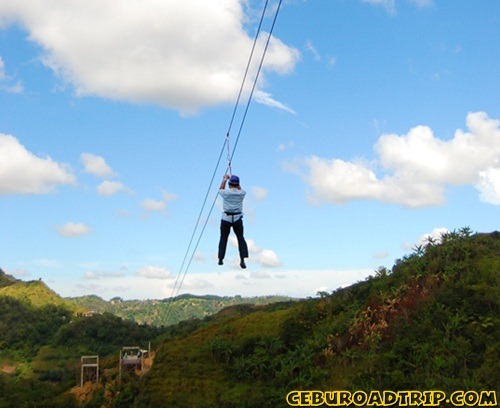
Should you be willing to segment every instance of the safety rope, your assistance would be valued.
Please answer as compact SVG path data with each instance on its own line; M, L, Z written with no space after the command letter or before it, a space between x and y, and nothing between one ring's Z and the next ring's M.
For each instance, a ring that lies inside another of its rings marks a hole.
M226 135L226 144L227 154L226 159L228 163L227 167L228 167L226 174L232 175L231 161L230 142L230 136L229 131Z
M225 150L226 150L227 167L226 174L232 174L231 165L249 108L268 47L281 6L282 0L279 1L263 52L253 84L240 125L234 146L231 152L230 145L230 134L243 91L244 87L260 32L268 4L268 0L266 0L248 60L245 72L235 104L224 142L217 161L202 205L178 274L170 298L171 301L177 296L181 288L187 273L194 258L197 249L209 220L217 199L217 194L215 195L197 240L192 250L191 249L195 237L201 222L204 210L209 196ZM166 315L166 321L168 321L171 311L171 302L170 303ZM191 255L188 260L189 252L191 251Z

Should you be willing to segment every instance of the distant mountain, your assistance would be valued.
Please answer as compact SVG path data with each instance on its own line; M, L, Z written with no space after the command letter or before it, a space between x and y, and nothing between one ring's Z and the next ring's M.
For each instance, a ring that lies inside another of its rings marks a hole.
M261 305L294 300L290 297L278 296L262 296L245 298L240 296L222 296L209 295L201 296L189 294L184 294L171 299L155 300L124 300L118 297L106 301L94 295L66 299L81 309L98 313L108 312L125 319L133 320L141 324L147 324L159 327L167 326L191 319L202 319L230 306L245 304Z
M229 306L244 304L262 305L293 300L292 298L283 296L261 296L245 298L240 296L224 296L183 294L171 299L153 300L127 300L117 297L107 301L95 295L91 295L69 298L63 298L45 284L42 280L24 281L15 278L0 269L0 296L7 296L24 302L28 302L32 305L38 307L49 305L64 307L73 312L82 314L88 312L95 314L110 313L121 318L134 321L140 324L146 324L159 327L175 324L181 321L192 319L201 319L214 314Z

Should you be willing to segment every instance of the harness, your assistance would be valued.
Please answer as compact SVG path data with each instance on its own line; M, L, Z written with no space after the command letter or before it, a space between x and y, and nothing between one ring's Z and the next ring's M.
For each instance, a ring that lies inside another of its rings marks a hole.
M242 212L224 212L224 214L231 217L231 223L235 224L234 223L234 216L241 215L242 215Z

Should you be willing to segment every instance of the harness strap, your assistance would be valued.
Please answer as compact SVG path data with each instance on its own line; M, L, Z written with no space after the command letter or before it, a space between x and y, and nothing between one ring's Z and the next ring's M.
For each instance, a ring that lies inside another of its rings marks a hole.
M231 216L231 223L234 224L234 217L238 215L242 215L242 212L224 212L226 216Z

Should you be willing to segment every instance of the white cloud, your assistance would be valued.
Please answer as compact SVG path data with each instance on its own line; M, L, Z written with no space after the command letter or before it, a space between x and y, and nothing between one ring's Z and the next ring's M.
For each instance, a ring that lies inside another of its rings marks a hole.
M449 233L448 229L444 227L436 227L429 233L423 234L417 241L417 245L425 245L429 243L429 241L434 241L432 242L440 243L443 235Z
M46 268L57 269L61 268L62 266L59 261L50 259L37 259L39 260L34 260L34 262L33 263L38 266Z
M109 178L117 176L113 171L107 164L104 158L90 153L81 153L80 159L84 167L85 172L101 178Z
M165 192L163 192L163 200L167 202L176 200L178 198L176 194Z
M263 266L272 267L277 267L282 265L282 264L277 255L273 250L268 249L264 249L252 256L252 261L256 261L258 263Z
M448 229L444 227L435 227L431 232L423 234L417 239L415 243L405 242L402 246L404 250L409 251L413 251L416 247L428 245L430 241L436 243L440 243L443 234L449 233Z
M287 142L289 143L282 143L278 145L278 151L282 152L288 150L288 149L292 149L295 147L295 143L292 141Z
M262 250L263 249L256 245L255 240L246 238L246 240L249 252L254 254L259 252L262 251ZM230 244L234 247L237 247L237 241L236 237L232 236L230 236L229 240Z
M11 84L1 84L0 82L0 89L1 89L9 93L16 94L20 94L24 92L24 87L20 81L15 82L17 83Z
M18 94L23 93L24 89L23 85L22 85L21 81L14 82L13 78L7 75L5 71L5 66L2 58L0 55L0 89L10 93Z
M250 273L250 277L256 279L267 279L271 278L271 276L268 272L264 271L251 271Z
M476 187L480 192L480 198L483 202L496 205L500 205L500 168L489 168L479 173L479 180L476 185Z
M193 112L202 107L231 102L239 90L254 36L247 34L244 25L250 21L243 7L248 4L239 0L208 1L204 0L174 0L145 2L138 0L127 1L75 0L68 2L52 0L18 0L0 3L0 21L5 25L18 23L29 32L29 40L43 47L42 61L64 81L74 86L77 96L93 95L111 99L160 104L187 113ZM278 38L272 38L264 62L263 71L286 73L293 69L299 55L298 51L285 45ZM256 55L260 55L265 45L264 34L257 45ZM255 58L249 77L253 78L259 59ZM266 81L260 80L260 88Z
M270 93L259 90L254 93L254 98L255 102L286 112L294 114L297 113L293 109L286 105L274 99Z
M89 280L105 279L110 278L120 278L126 275L123 271L88 271L84 273L83 278Z
M248 262L250 263L259 265L265 267L278 267L282 265L282 263L277 254L273 250L267 249L262 248L256 244L254 240L246 238L249 254ZM229 238L229 243L232 247L237 248L238 246L237 242L237 238L232 234ZM232 266L239 268L239 257L234 259Z
M201 277L193 277L191 276L183 281L182 285L182 289L183 293L189 293L199 291L206 294L205 290L209 289L214 287L213 283L209 280ZM167 286L170 288L178 288L177 282L173 282ZM168 296L171 296L171 293L168 293ZM178 290L175 291L178 292Z
M470 132L456 131L453 139L447 141L435 137L431 129L425 126L418 126L410 130L407 135L383 134L374 146L379 159L369 164L360 160L349 162L339 159L331 159L314 156L303 159L298 166L289 165L288 169L298 171L310 187L309 197L312 203L328 202L338 204L360 199L378 200L414 208L441 204L445 202L444 192L446 186L473 185L481 192L481 200L498 205L500 184L497 173L500 168L500 121L491 119L483 111L467 114L467 127ZM300 169L306 167L305 173ZM380 175L375 172L378 168Z
M173 278L173 274L171 272L164 268L159 266L147 266L137 270L135 273L138 276L150 279L171 279Z
M116 211L116 214L121 217L129 217L131 215L130 212L130 211L124 209L120 209Z
M3 59L0 55L0 81L2 81L6 78L4 62L3 63Z
M376 253L373 257L375 259L383 259L388 257L389 255L389 253L385 252L378 252L380 253Z
M311 53L313 57L316 61L321 61L321 57L317 50L313 44L311 40L307 40L305 46L307 51Z
M140 202L141 207L145 210L149 212L162 212L166 209L166 205L164 201L159 201L149 198L146 199Z
M32 274L28 271L24 269L16 269L12 270L9 270L8 273L18 279L30 277Z
M57 163L47 156L43 158L37 156L30 152L13 136L0 133L0 178L0 194L44 194L52 192L57 185L74 184L76 180L69 166L64 164Z
M367 3L374 5L381 6L386 9L386 11L390 14L394 14L396 10L395 9L395 0L361 0L362 2Z
M267 196L268 194L268 190L262 187L253 187L251 190L251 192L256 201L260 201L264 200Z
M205 256L200 252L198 251L194 254L193 258L198 262L205 262L206 260Z
M434 0L409 0L418 7L424 7L429 6L433 4Z
M91 233L92 229L86 225L82 223L75 223L69 222L57 228L57 232L62 236L67 237L80 237Z
M121 182L111 181L104 181L97 187L97 191L99 195L106 196L106 197L111 196L121 191L123 191L127 192L128 190Z
M328 66L332 67L333 66L337 63L337 57L333 56L328 56L327 61Z
M362 2L371 4L376 6L380 6L384 8L389 14L394 15L396 12L396 0L361 0ZM410 0L411 3L420 8L429 6L433 4L434 0Z
M163 213L165 216L167 212L167 202L173 201L177 199L177 195L167 192L163 192L162 196L162 200L156 200L151 198L147 198L141 201L139 204L147 213L151 213L156 212ZM145 214L144 217L148 217L149 214Z
M138 274L118 276L118 272L90 272L82 279L74 281L72 288L68 289L67 283L55 282L55 290L63 296L80 296L83 288L86 293L91 293L108 299L116 296L120 296L130 299L161 299L179 294L190 293L197 295L203 295L210 294L222 296L230 296L239 295L247 297L265 295L285 295L295 297L302 297L315 296L319 290L332 291L340 287L344 287L364 279L375 272L371 269L349 270L281 270L277 272L248 268L244 270L226 270L221 273L219 267L213 266L218 270L211 272L189 272L183 282L182 286L178 288L174 279L146 279ZM95 271L95 268L89 268L88 271ZM174 285L177 290L173 291Z
M244 296L275 295L283 295L295 297L302 297L315 296L319 290L330 292L341 287L344 287L364 279L373 274L373 270L287 270L276 273L259 270L250 270L234 272L228 272L190 273L186 278L178 293L190 293L198 295L212 294L222 296L230 296L239 295ZM152 298L171 297L172 293L173 282L164 287L151 287L148 297Z
M104 291L106 290L101 286L93 283L89 284L80 284L82 283L78 284L77 283L76 287L84 291L84 293L94 294L103 292Z

